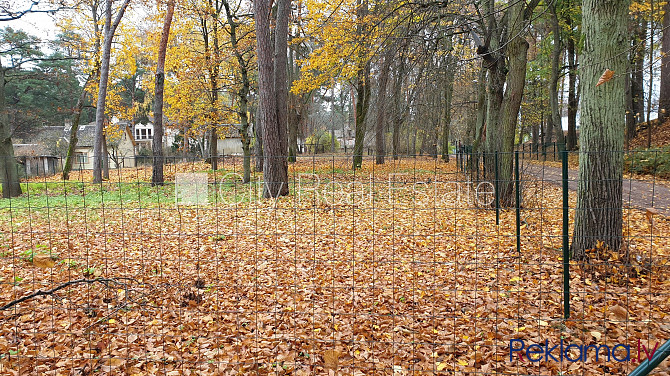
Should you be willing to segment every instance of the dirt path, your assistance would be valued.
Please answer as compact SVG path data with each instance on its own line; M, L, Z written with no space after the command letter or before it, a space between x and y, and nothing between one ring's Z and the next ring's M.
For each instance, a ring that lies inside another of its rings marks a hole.
M670 189L663 185L657 184L652 180L628 179L624 179L623 186L623 199L624 205L628 204L633 207L644 209L653 207L657 209L661 214L670 217ZM524 165L524 171L536 177L553 184L562 185L562 173L560 168L529 163ZM578 182L578 170L574 169L569 169L569 180L568 185L570 190L577 190Z

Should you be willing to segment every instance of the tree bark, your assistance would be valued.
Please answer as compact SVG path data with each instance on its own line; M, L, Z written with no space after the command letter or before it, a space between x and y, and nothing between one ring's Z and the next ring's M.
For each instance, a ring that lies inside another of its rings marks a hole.
M627 25L630 0L614 0L606 2L595 0L583 0L583 29L586 41L580 69L582 84L579 181L572 252L574 258L585 258L585 250L595 248L597 242L601 241L609 248L618 251L622 243L622 198L623 148L625 120L624 112L625 106L625 75L620 73L611 80L597 87L596 83L606 69L625 73L627 65L626 55L620 53L627 49L628 33Z
M68 180L75 157L75 151L78 140L77 135L80 123L81 113L83 109L87 94L86 87L92 76L91 74L82 88L80 96L78 99L74 109L72 122L70 132L68 147L62 173L63 179Z
M211 18L212 16L211 47L210 53L210 33L206 23L206 19L202 19L202 31L204 39L205 49L205 58L207 62L210 88L210 128L208 134L208 159L213 171L218 170L218 135L217 131L219 120L218 112L219 92L218 80L220 68L220 56L218 36L218 25L219 5L217 0L215 4L210 0L208 0Z
M280 161L283 165L284 170L288 169L287 159L288 145L288 39L288 26L291 9L291 0L277 0L277 13L275 26L274 41L275 45L274 56L274 81L276 97L277 119L277 130L279 135L280 145L280 152L277 156L281 156Z
M391 47L387 46L383 58L379 75L379 88L376 106L376 113L377 111L375 127L376 164L384 164L385 160L386 150L385 140L386 116L387 88L389 76L390 66L393 60L392 50Z
M363 157L364 141L366 130L366 120L371 90L370 85L370 63L365 56L365 47L362 45L358 45L358 65L356 83L356 90L357 96L356 105L355 128L355 140L353 154L353 169L359 169L362 165ZM357 0L357 7L356 11L357 21L357 29L356 33L360 37L359 40L365 40L364 36L367 30L365 18L368 14L368 0Z
M477 105L475 127L472 144L472 152L478 152L486 131L485 128L485 122L487 115L487 93L486 89L487 85L487 70L483 65L479 71L479 75L477 85Z
M566 148L569 150L577 150L577 135L576 131L577 127L576 122L579 98L577 90L577 59L574 36L570 35L567 42L568 76L568 105L567 109L568 121L568 135L566 141Z
M641 123L645 121L644 106L644 64L645 56L646 34L646 21L637 19L635 22L632 41L633 51L633 65L631 81L632 108L637 124ZM634 131L629 137L635 137Z
M258 70L259 104L259 122L262 128L264 156L263 172L264 176L264 185L263 196L267 198L277 197L289 194L288 179L288 168L286 154L286 108L279 108L286 105L287 84L286 79L286 53L290 0L278 0L274 44L270 31L271 0L253 0L256 35ZM284 98L278 97L284 94Z
M226 15L229 28L228 32L230 37L231 47L233 49L238 65L242 86L236 93L238 97L238 101L237 112L240 119L239 133L241 138L243 153L243 183L250 183L251 167L251 155L250 146L251 138L249 134L248 97L250 91L251 85L248 74L247 63L239 49L237 33L238 22L235 20L229 4L226 0L222 0Z
M2 197L7 198L16 197L22 194L16 160L14 156L13 144L11 138L12 132L6 107L5 88L5 74L6 70L2 67L2 63L0 60L0 179L2 187Z
M96 122L94 148L93 179L93 183L101 183L103 178L103 160L107 160L107 155L103 154L104 144L104 126L107 90L109 78L110 60L112 43L115 32L129 4L130 0L124 0L114 20L112 22L112 0L106 0L104 36L102 51L99 87L96 108ZM108 177L108 170L106 174Z
M398 161L400 152L399 148L400 136L400 126L405 118L402 114L403 110L401 109L402 93L402 86L404 77L405 61L402 56L395 72L393 94L393 110L392 129L393 133L392 138L392 145L393 159Z
M168 0L167 6L158 53L158 58L155 76L154 118L154 138L152 143L153 157L152 185L164 185L163 167L164 163L163 142L164 129L163 128L163 103L164 91L165 69L165 63L167 47L175 4L175 0Z
M255 141L254 145L255 165L255 172L262 172L264 163L263 153L262 126L259 120L261 116L257 115L254 117L254 121L252 121ZM258 109L255 110L258 111Z
M442 158L445 162L449 163L449 140L451 121L451 116L455 70L455 63L454 65L449 56L446 63L447 66L445 72L445 81L443 89L443 120L444 122L442 130L442 137L441 152ZM448 46L447 50L451 51L451 37L448 40Z
M81 113L85 104L87 93L86 89L91 80L95 78L98 82L100 77L100 53L99 20L98 12L99 2L94 0L90 7L95 36L93 59L94 57L94 70L88 76L83 86L79 97L74 109L67 152L62 174L64 180L68 180L75 157L75 151L78 140L77 135L80 124Z
M559 146L559 150L565 148L565 138L562 127L562 122L559 103L558 86L560 78L560 69L561 57L563 50L563 44L561 38L561 31L555 3L550 5L551 11L551 21L553 36L553 45L551 57L551 74L549 92L549 96L551 111L551 122L556 141Z
M666 2L664 6L664 15L662 25L661 58L661 67L660 88L659 105L658 118L661 123L670 115L670 2Z
M508 59L509 71L502 106L502 113L500 117L500 133L486 133L493 138L500 139L500 149L493 149L502 151L500 158L499 174L500 206L510 206L514 205L513 162L514 141L517 127L517 122L525 85L527 58L527 53L529 45L525 38L527 23L537 2L532 1L527 5L523 2L516 2L508 8L508 32L511 39L507 42L506 53ZM495 169L488 168L486 173L491 176ZM492 141L492 145L498 143Z

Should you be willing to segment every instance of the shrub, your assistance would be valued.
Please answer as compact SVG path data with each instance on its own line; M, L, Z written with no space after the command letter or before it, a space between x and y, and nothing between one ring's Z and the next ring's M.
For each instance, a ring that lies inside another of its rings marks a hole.
M649 174L654 175L660 178L670 178L670 145L658 150L651 150L639 149L627 154L624 161L625 171L638 174Z

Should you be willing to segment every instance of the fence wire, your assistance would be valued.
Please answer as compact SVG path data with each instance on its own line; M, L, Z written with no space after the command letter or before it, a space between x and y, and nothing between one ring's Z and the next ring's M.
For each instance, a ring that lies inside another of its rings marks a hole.
M351 169L351 155L302 155L289 165L289 196L264 199L262 172L252 172L250 183L243 183L243 159L238 156L221 157L216 171L200 160L173 157L165 167L165 185L151 186L151 167L131 159L112 164L108 179L96 185L83 164L64 181L58 170L60 159L42 174L21 180L22 196L0 200L0 370L2 374L92 375L97 374L197 375L272 374L282 375L539 374L628 374L670 338L670 184L655 171L638 167L654 156L627 154L623 188L624 250L593 249L585 260L570 260L570 319L564 319L563 209L561 163L522 149L519 165L519 202L496 209L496 187L509 181L496 180L479 157L460 153L449 160L420 156L387 157L382 166L366 155L361 169ZM577 155L569 155L569 233L572 237L577 183ZM655 371L668 375L668 360Z

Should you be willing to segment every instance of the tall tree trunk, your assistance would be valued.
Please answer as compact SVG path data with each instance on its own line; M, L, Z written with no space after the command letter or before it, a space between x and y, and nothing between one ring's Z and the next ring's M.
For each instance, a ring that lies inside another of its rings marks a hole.
M661 55L661 68L659 106L658 117L660 124L670 115L670 2L666 2L664 6L664 14L662 24L663 34L662 32Z
M502 135L500 127L500 122L506 77L506 67L503 66L504 60L503 56L498 56L495 64L488 66L487 99L485 124L486 128L485 133L485 149L486 153L501 152L502 150ZM488 167L487 171L494 171Z
M404 75L405 61L403 57L401 57L394 76L393 100L392 137L392 145L393 159L398 161L400 152L400 126L404 117L401 113L402 111L401 107L402 95L402 86Z
M13 144L11 139L12 131L6 107L5 90L5 74L6 70L2 67L2 63L0 60L0 179L2 187L2 198L9 198L18 196L22 193L16 160L14 156Z
M256 114L258 115L254 116L253 127L255 141L254 145L255 165L255 172L262 172L264 164L263 152L262 125L260 122L261 114ZM259 111L258 107L255 111Z
M364 140L366 132L366 120L371 90L370 85L370 62L366 59L364 46L360 45L358 53L358 66L356 84L357 99L356 104L355 129L355 141L353 155L353 169L361 168L363 159ZM368 14L368 0L357 0L357 8L356 12L357 18L357 29L356 33L361 41L365 40L364 36L368 30L365 26L366 18Z
M211 11L212 23L212 50L213 58L207 51L209 41L205 40L206 56L208 63L210 79L210 93L211 109L209 139L209 158L211 167L214 171L218 170L218 131L217 133L219 118L218 114L219 90L218 82L220 67L220 56L218 36L218 16L219 12L218 1L214 2L209 0L209 7Z
M103 133L103 139L102 146L103 148L102 153L104 157L102 160L102 164L103 168L102 172L103 174L103 180L109 180L109 162L110 158L109 157L108 146L106 140L106 135L107 134Z
M623 149L625 120L624 112L625 104L625 75L619 74L610 81L596 87L599 78L607 68L616 72L626 72L627 63L626 54L620 54L627 49L627 23L630 0L614 0L606 2L598 0L583 0L583 28L586 42L584 49L580 71L582 79L582 91L579 175L579 181L572 252L575 258L584 258L585 250L594 248L599 240L617 252L622 245L622 197Z
M626 115L625 138L625 148L627 151L630 150L631 142L635 136L637 124L636 123L636 118L635 114L633 110L633 101L631 80L632 73L626 73L625 90L625 105ZM635 68L631 63L630 68Z
M568 76L568 105L567 109L568 123L568 135L566 141L566 148L569 150L577 150L577 135L576 131L577 127L576 123L578 107L577 76L577 60L575 44L575 38L573 35L569 35L567 42Z
M153 154L153 162L152 185L164 185L163 167L164 163L163 142L163 137L164 133L163 126L163 105L166 53L175 4L175 0L168 0L167 7L158 53L157 66L155 76L154 118L154 136L152 144Z
M226 13L227 20L229 27L228 32L230 36L231 46L234 52L239 68L239 72L242 83L242 87L237 91L238 101L237 112L240 119L240 126L238 130L240 134L243 152L243 183L250 183L251 167L251 155L250 146L251 138L249 133L248 96L250 92L251 84L248 75L247 63L244 58L238 47L237 28L240 25L235 20L229 4L227 0L221 0Z
M562 122L559 101L558 89L560 77L560 69L561 57L563 50L563 46L561 38L561 32L555 3L551 5L551 23L554 40L551 57L551 74L549 92L549 96L551 111L551 122L556 141L559 146L559 150L565 149L565 139L562 126Z
M280 106L286 106L285 94L288 88L278 88L287 86L286 77L286 53L290 0L278 0L274 44L270 32L270 0L253 0L256 35L258 70L259 102L259 120L262 128L264 156L263 174L265 182L263 196L269 198L289 194L288 179L288 169L286 155L286 109L280 110ZM284 98L279 98L280 93L284 93Z
M652 123L650 118L651 112L654 82L653 72L654 50L654 23L653 19L654 15L654 0L650 0L650 15L652 15L652 21L650 22L649 43L649 55L648 60L650 63L648 64L649 74L649 90L648 92L646 113L647 117L647 148L651 148L652 130Z
M288 169L287 159L288 145L288 39L288 26L291 9L291 0L277 0L277 14L275 27L274 72L274 81L276 98L277 118L277 131L279 135L280 145L279 162L281 162L284 170Z
M297 158L298 150L297 140L298 136L298 130L301 114L300 115L299 96L293 93L288 93L288 123L287 121L288 128L288 154L289 162L296 162ZM289 51L289 58L288 67L290 75L288 81L290 87L299 74L299 68L296 63L296 52L294 48Z
M376 164L384 164L386 152L385 142L386 114L387 89L390 67L392 60L392 50L390 46L387 46L383 58L379 75L379 90L376 105L376 119L375 130Z
M486 131L485 128L485 122L487 115L487 69L483 65L479 71L479 75L477 85L477 103L475 127L472 144L472 152L478 152Z
M526 22L532 12L532 8L527 8L524 2L517 2L509 8L510 14L508 18L509 22L508 27L511 38L507 45L506 52L509 62L509 71L506 86L501 117L501 134L502 144L499 170L501 183L499 185L501 206L512 206L514 202L513 197L513 160L514 142L517 126L517 121L524 90L526 74L527 56L529 45L525 38L525 32Z
M498 21L496 17L495 4L494 0L485 0L483 6L487 21L487 26L488 32L486 44L478 46L477 52L483 59L483 66L488 70L487 79L487 97L485 125L485 151L488 153L498 152L502 151L502 135L500 127L500 120L504 93L504 89L507 73L507 68L505 64L504 52L507 46L500 41L505 39L504 28L501 24L504 20ZM494 171L491 164L493 158L487 158L488 163L486 170L490 172ZM507 19L507 14L503 17Z
M76 104L74 109L67 152L62 174L63 179L67 180L71 171L74 160L76 156L75 151L78 140L77 135L80 124L81 113L85 104L87 93L86 89L90 82L94 79L99 82L100 76L100 55L101 43L99 33L99 16L98 11L99 5L99 1L93 1L90 6L93 27L95 37L93 58L95 59L93 71L89 74L81 89L81 93Z
M94 146L93 182L98 183L102 182L103 174L103 160L107 160L107 155L103 154L104 126L107 90L108 86L112 42L116 30L125 12L130 0L124 0L113 22L112 19L112 0L106 0L104 35L104 41L103 41L98 95L96 107L96 122Z
M71 172L73 163L76 156L75 151L78 140L77 135L80 124L81 113L83 109L87 95L86 88L87 84L93 75L91 74L82 88L81 92L74 109L69 139L68 147L64 164L62 174L64 180L68 180L70 172Z
M455 69L455 65L448 58L447 66L445 71L446 75L443 90L443 120L444 122L442 130L442 137L441 152L442 158L445 162L449 162L449 140L451 121L451 115ZM447 50L451 49L451 43L449 37L449 45Z
M369 101L371 92L369 80L370 72L370 66L368 62L365 67L359 72L356 84L356 91L357 95L356 102L355 131L355 135L353 155L353 170L362 167L364 145L364 140L366 132L366 119L369 106Z
M632 104L633 112L635 116L637 124L641 123L645 121L644 108L644 65L645 57L646 35L646 21L640 18L635 20L635 26L633 32L633 39L632 41L634 54L633 61L634 69L632 70L631 85ZM634 131L630 137L635 137Z

